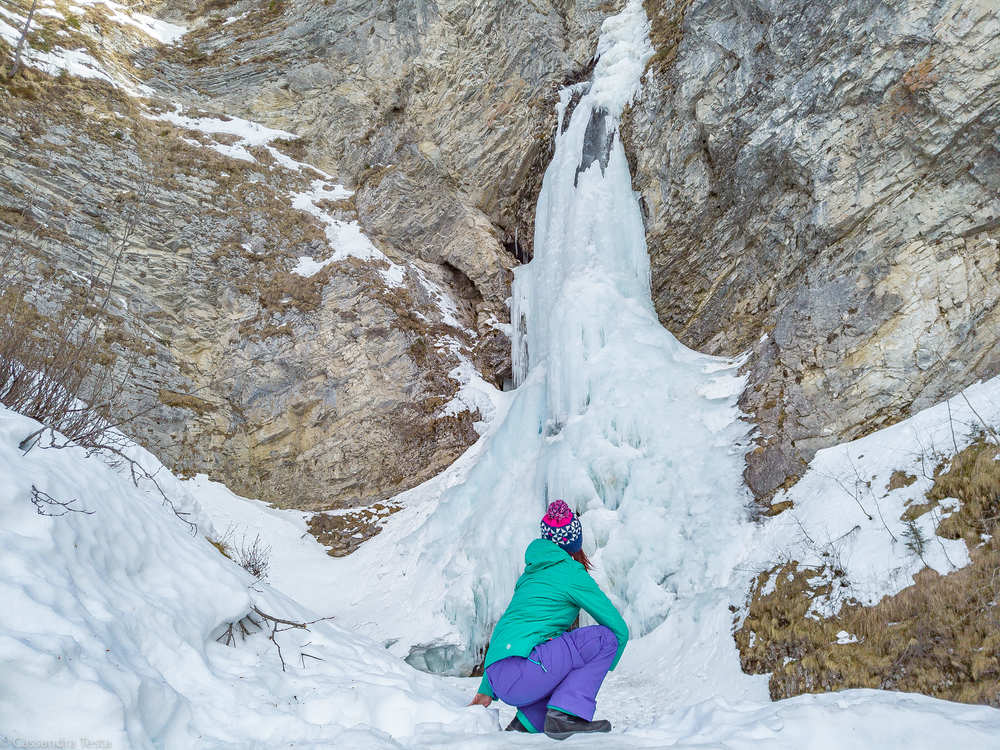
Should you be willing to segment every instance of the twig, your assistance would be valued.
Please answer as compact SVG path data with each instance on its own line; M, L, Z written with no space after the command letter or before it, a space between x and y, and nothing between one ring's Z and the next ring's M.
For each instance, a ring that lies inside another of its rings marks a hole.
M809 535L804 526L796 515L792 514L792 517L798 526L801 532L811 545L818 546L811 536Z
M283 657L281 647L276 638L276 635L278 631L277 623L275 621L268 639L275 645L281 664L282 672L286 671L286 664Z
M263 618L270 620L277 623L287 625L293 628L307 629L307 626L320 622L335 619L333 616L323 617L312 621L302 622L292 621L279 618L261 611L256 605L251 605L251 610Z
M830 542L830 545L832 545L857 531L861 529L860 525L857 524L849 530Z
M17 44L12 68L7 77L8 80L12 80L20 70L23 47L30 29L31 24L37 5L37 0L31 0L33 1Z
M941 516L936 508L932 508L931 513L934 524L934 529L933 534L940 546L945 558L953 571L958 569L948 554L941 537L937 532L937 530L941 522Z
M861 503L857 492L851 492L843 483L839 478L831 474L823 474L824 477L832 479L840 486L843 491L853 498L863 513L869 520L873 520L873 516L870 515Z
M1000 435L979 413L972 404L966 395L964 389L958 393L962 398L969 409L978 420L986 432L993 438L993 442L1000 444ZM941 366L947 367L946 363L937 350L933 351ZM949 416L950 414L950 399L949 401Z
M308 630L308 626L320 622L335 619L331 616L319 618L313 621L299 622L278 617L264 612L255 605L251 604L250 612L238 621L229 624L216 640L227 646L235 646L237 632L233 626L239 627L239 633L244 640L251 634L243 622L249 622L259 631L264 630L264 621L271 622L270 632L268 638L276 648L283 671L287 671L287 665L280 644L277 639L277 634L288 630L297 629ZM304 659L309 658L319 661L326 661L320 657L300 651L300 662L304 669ZM261 623L254 620L251 613L256 613L261 619ZM299 647L302 648L311 645L311 641Z
M65 515L70 512L86 514L94 514L96 511L71 507L73 503L79 502L76 498L68 501L60 501L54 498L50 495L40 490L34 485L32 485L31 494L31 502L36 508L39 515L57 517ZM61 512L53 512L49 509L60 508Z
M310 658L319 661L326 661L326 660L316 656L304 652L300 652L300 662L302 667L304 668L304 658Z
M947 408L950 432L953 443L954 451L956 455L959 451L957 446L957 442L954 429L954 425L952 417L952 412L950 404L950 399L947 399L945 403Z
M40 431L32 434L44 433L47 429L50 433L49 443L42 448L63 449L74 447L84 447L88 455L103 455L109 464L114 468L127 466L134 486L139 487L142 480L148 481L159 494L164 504L168 506L177 518L185 523L193 535L197 534L198 526L186 518L191 513L178 510L157 480L155 475L160 471L151 472L135 459L125 453L123 449L108 440L103 444L88 446L78 446L72 441L67 438L62 441L57 440L57 433L53 427L45 427Z

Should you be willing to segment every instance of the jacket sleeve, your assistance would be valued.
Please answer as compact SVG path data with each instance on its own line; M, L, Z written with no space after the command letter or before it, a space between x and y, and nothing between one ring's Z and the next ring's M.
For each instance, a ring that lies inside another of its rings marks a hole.
M491 699L496 697L492 689L487 676L484 672L479 688L477 692L489 696Z
M624 620L612 603L589 574L585 573L579 577L575 577L568 590L570 600L593 617L596 622L609 628L615 635L618 641L618 650L610 668L614 670L621 657L629 637L628 628Z

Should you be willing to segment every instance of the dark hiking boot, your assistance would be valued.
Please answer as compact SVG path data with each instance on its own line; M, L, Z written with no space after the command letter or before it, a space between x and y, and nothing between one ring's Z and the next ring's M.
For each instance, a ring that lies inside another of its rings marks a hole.
M547 711L544 726L544 733L552 739L561 740L577 733L611 732L611 723L606 720L590 721L550 708Z
M525 728L517 716L515 715L504 731L525 732L530 731L526 728Z

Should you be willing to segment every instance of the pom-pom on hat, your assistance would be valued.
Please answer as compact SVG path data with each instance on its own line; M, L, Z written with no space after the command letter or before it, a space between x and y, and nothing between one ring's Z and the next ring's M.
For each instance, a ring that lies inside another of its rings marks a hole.
M568 553L572 554L582 549L582 525L564 500L555 500L549 504L545 515L540 522L541 537L552 541Z

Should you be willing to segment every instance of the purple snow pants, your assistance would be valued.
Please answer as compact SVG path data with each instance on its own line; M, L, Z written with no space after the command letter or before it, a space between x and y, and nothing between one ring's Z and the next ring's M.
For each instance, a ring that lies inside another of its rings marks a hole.
M518 715L524 724L526 719L533 731L543 732L546 709L550 707L592 721L596 706L596 695L615 657L618 647L617 637L607 627L596 625L576 629L536 646L527 658L516 656L507 657L490 665L486 671L491 686L496 696L506 703L518 707Z

